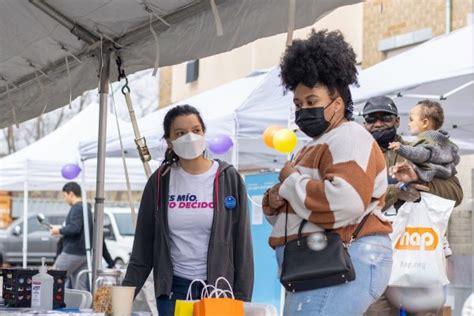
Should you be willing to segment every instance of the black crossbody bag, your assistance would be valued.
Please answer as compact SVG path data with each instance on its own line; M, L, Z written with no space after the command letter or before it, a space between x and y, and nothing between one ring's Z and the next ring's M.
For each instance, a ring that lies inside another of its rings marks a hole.
M307 242L308 236L302 236L302 230L307 221L303 220L299 227L297 240L287 241L287 233L288 211L286 211L285 232L285 246L280 281L287 291L295 292L304 291L326 287L349 282L355 280L356 277L354 268L348 252L348 248L352 242L357 236L368 218L369 214L365 216L357 227L352 235L351 240L348 244L344 244L338 233L327 231L322 232L326 238L327 244L324 248L318 251L309 248Z

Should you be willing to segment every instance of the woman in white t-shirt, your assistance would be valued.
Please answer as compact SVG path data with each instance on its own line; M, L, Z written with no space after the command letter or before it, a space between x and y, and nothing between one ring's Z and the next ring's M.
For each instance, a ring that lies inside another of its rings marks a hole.
M193 279L201 279L212 285L221 275L231 283L236 299L251 301L253 285L253 258L248 211L247 195L243 179L232 165L222 161L209 159L205 154L206 143L204 135L206 127L198 111L193 106L183 105L172 108L166 115L163 123L164 135L168 148L163 164L150 178L144 190L139 212L132 254L123 285L136 286L136 294L140 290L153 267L155 291L160 316L174 315L175 299L185 299L188 288ZM202 286L195 285L193 289L193 298L199 300Z

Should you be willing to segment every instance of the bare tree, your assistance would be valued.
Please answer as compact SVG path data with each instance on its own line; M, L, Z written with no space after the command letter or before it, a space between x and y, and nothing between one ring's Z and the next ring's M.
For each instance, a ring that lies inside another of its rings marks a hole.
M37 141L51 132L55 130L79 112L79 108L83 108L83 105L74 107L68 111L67 108L63 108L44 114L37 118L21 123L18 128L11 126L3 130L3 137L6 142L0 141L0 156L10 154Z

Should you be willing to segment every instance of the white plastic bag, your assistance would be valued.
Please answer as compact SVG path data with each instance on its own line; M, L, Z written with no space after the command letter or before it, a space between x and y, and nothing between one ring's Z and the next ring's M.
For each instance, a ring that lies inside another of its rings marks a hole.
M443 242L451 213L454 207L455 202L427 193L422 192L420 202L405 202L398 211L398 214L393 223L393 232L391 236L393 248L393 263L389 286L419 288L426 288L439 286L443 286L449 283L446 273L446 262L443 247Z

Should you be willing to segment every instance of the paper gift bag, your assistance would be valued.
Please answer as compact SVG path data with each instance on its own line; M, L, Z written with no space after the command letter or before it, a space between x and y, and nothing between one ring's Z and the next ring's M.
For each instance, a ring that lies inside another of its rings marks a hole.
M194 309L193 316L244 316L244 306L243 301L233 299L229 298L204 298L198 302L194 303Z
M197 282L202 284L205 288L206 287L206 283L202 280L198 279L194 279L190 284L188 288L187 297L186 295L186 300L176 300L174 315L175 316L192 316L193 314L194 305L197 301L198 300L193 300L192 293L192 288L193 284Z
M174 316L193 316L193 311L195 302L193 301L180 300L176 300L176 302Z

